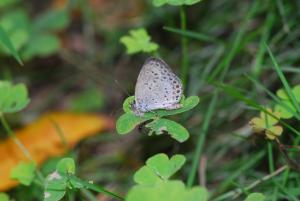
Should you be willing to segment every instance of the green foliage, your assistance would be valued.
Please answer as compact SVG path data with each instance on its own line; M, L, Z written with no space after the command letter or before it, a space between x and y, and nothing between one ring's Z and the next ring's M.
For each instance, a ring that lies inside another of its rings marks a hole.
M197 3L201 1L202 0L153 0L152 2L154 6L155 6L159 7L164 5L167 4L175 6L188 5L192 5Z
M9 201L10 200L8 195L4 193L0 193L0 201Z
M73 159L71 158L64 158L60 160L57 165L56 168L57 171L64 174L75 174L75 163Z
M22 64L22 62L17 52L17 51L14 46L9 37L3 28L0 25L0 44L2 44L7 50L11 55L13 55L16 60L21 64Z
M47 176L45 183L44 192L44 201L58 201L62 199L66 194L68 190L72 191L76 191L79 189L84 188L96 191L99 193L103 193L116 198L120 198L120 197L108 191L89 182L82 180L79 178L75 176L76 168L74 160L71 158L63 158L58 162L56 166L56 170Z
M249 194L245 200L246 201L264 201L265 200L265 196L261 193L253 193Z
M182 167L185 162L185 157L182 155L175 155L169 159L167 155L163 154L156 154L150 158L146 161L146 165L140 168L134 175L134 179L137 184L130 190L126 197L125 201L137 201L141 200L150 201L195 201L206 201L208 198L208 193L206 189L198 186L190 189L186 188L183 182L174 180L167 180L178 171Z
M286 92L284 89L280 89L278 90L277 90L276 94L279 98L281 101L281 102L276 104L275 106L275 110L281 113L281 118L285 119L289 119L293 117L294 117L297 112L297 110ZM292 92L293 96L294 96L297 103L300 103L300 85L295 85L297 86L293 87Z
M44 57L52 54L58 51L60 47L60 40L55 32L59 31L65 28L69 23L70 19L68 11L64 9L60 10L50 10L38 16L34 19L30 19L29 14L26 9L15 9L13 10L8 10L4 13L0 19L0 24L9 37L10 40L15 48L20 54L23 59L28 60L36 56ZM15 56L17 52L12 52L10 47L4 49L0 49L0 52L5 53L11 52ZM0 32L0 36L2 35Z
M162 118L162 117L182 113L192 109L199 103L199 99L197 96L193 96L186 98L182 98L181 102L182 106L181 108L173 110L157 110L145 113L141 116L136 116L131 109L131 104L132 106L135 97L131 96L126 99L123 104L123 109L125 113L117 120L116 129L119 134L126 134L133 130L136 126L140 124L149 120L153 120L146 125L150 130L149 135L154 133L158 135L162 134L164 130L165 131L170 134L172 138L176 139L177 141L182 142L188 139L189 135L188 131L184 127L177 123L173 121Z
M22 184L28 186L31 184L35 176L35 171L36 167L35 163L31 162L27 163L23 162L20 162L17 166L13 168L10 176L12 179L16 179L17 180Z
M149 53L152 52L157 51L158 47L159 48L158 44L151 42L151 38L148 34L146 30L142 28L139 29L131 30L127 36L124 36L120 38L120 42L124 44L125 45L127 50L127 54L133 54L141 52Z
M0 113L12 113L17 112L23 109L27 106L30 101L28 97L27 87L23 84L19 84L13 85L9 82L5 81L0 81Z
M134 178L135 182L139 184L153 184L159 180L167 180L173 175L184 165L185 161L185 157L182 155L175 155L169 159L167 155L165 154L155 154L157 155L153 156L146 161L146 165L141 168L135 173Z
M97 88L94 87L90 88L86 88L83 92L78 94L72 99L71 103L71 107L73 111L79 112L94 111L98 110L102 108L104 104L104 97L100 90Z

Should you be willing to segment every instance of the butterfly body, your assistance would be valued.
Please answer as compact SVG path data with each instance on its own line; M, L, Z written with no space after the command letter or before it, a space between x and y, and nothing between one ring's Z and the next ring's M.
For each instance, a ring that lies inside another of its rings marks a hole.
M173 73L171 69L163 60L156 58L147 59L140 72L137 81L135 89L135 102L133 105L133 112L138 115L141 115L146 112L158 109L165 109L169 110L173 109L177 109L181 107L180 103L180 99L183 93L181 80Z

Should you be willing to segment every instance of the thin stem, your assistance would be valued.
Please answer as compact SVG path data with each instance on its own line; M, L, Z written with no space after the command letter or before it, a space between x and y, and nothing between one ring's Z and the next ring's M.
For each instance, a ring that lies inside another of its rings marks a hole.
M198 167L201 154L202 154L203 146L205 142L206 136L208 132L207 131L210 124L211 119L215 108L216 107L216 103L218 99L218 91L215 91L213 95L213 97L208 109L207 113L206 113L203 125L199 134L199 139L198 137L197 145L193 159L192 167L188 178L187 185L189 187L191 187L193 185L196 175Z
M189 68L188 62L189 64L188 57L188 39L186 36L182 36L181 38L182 54L182 58L181 73L181 77L182 83L185 89L187 89L187 85ZM180 14L181 30L185 32L187 29L186 22L187 24L186 15L186 14L184 6L181 6L180 10Z
M28 160L33 161L33 159L26 147L23 145L21 141L17 138L15 134L9 126L9 125L6 120L3 114L0 115L2 126L3 124L4 128L9 136L19 148Z
M33 158L30 153L20 140L16 137L16 135L12 129L10 127L3 114L0 114L0 116L1 122L4 128L9 136L13 141L19 148L27 159L33 162L34 162ZM42 173L37 169L36 168L36 173L40 181L42 182L44 181L44 177Z
M275 167L274 169L273 151L271 142L268 142L267 145L268 155L269 169L270 173L274 172Z
M263 182L268 180L276 176L285 170L287 170L289 168L288 165L284 165L275 171L270 174L269 174L265 176L261 179L255 181L246 187L244 189L248 191L252 189ZM218 201L225 200L229 198L232 198L229 200L233 200L237 198L243 193L241 189L237 189L226 193L212 200L213 201Z

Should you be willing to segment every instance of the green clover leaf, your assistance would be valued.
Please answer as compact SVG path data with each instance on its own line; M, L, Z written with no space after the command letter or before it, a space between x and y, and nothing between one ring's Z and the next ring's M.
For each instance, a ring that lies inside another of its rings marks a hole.
M0 113L10 113L17 112L23 109L28 105L30 101L28 97L28 95L27 88L22 84L13 85L9 82L5 81L0 81Z
M20 162L17 166L12 169L10 177L17 180L22 184L28 186L30 185L33 180L35 176L35 170L36 166L35 163L31 162L27 163L23 162Z
M158 48L159 47L157 43L151 42L151 37L150 37L145 29L141 28L141 29L130 30L129 35L121 37L120 42L124 44L125 45L127 50L127 54L133 54L141 52L143 52L147 53L156 51Z

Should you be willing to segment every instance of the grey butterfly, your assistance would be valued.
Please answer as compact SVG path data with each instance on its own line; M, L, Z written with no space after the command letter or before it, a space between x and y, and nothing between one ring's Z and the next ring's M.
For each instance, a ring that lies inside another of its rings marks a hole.
M134 114L141 116L145 112L146 112L158 109L164 109L168 110L177 109L181 107L180 100L183 93L183 89L181 81L172 71L170 67L162 60L158 58L148 58L144 64L139 74L135 88L135 102L132 107Z

